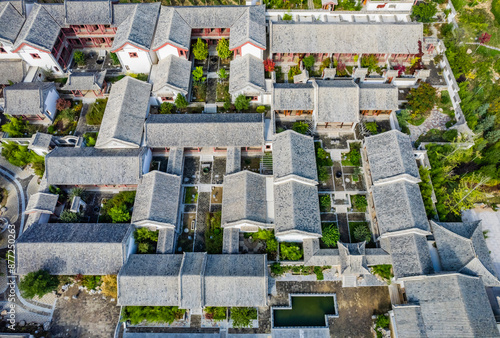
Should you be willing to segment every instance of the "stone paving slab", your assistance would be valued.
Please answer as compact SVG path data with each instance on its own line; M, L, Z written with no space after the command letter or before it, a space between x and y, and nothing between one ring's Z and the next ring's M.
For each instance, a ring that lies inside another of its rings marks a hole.
M410 137L411 141L414 142L418 139L419 136L426 133L431 129L446 130L446 124L450 119L450 117L439 110L435 109L431 111L431 115L426 119L424 123L419 126L416 126L409 124L408 125L411 134Z

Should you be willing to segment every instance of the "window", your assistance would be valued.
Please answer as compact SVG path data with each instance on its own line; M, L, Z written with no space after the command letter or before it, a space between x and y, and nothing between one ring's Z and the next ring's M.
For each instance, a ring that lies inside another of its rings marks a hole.
M161 97L162 102L174 101L174 98L172 97Z
M253 96L252 98L251 96L251 101L258 101L259 97L258 99L258 96Z
M40 55L37 53L30 53L30 56L34 59L41 59Z
M129 52L129 57L132 58L138 58L138 54L135 52Z
M8 52L4 49L5 48L0 47L0 54L4 54Z
M54 70L57 72L59 72L60 71L58 67L54 66Z

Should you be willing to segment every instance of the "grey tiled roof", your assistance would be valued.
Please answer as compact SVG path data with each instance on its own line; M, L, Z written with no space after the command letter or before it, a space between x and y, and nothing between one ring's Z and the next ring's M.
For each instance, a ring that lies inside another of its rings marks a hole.
M405 290L409 303L416 303L420 305L422 318L425 326L427 337L500 337L484 285L479 278L456 274L445 274L447 275L424 276L420 279L405 281Z
M0 4L0 42L12 44L14 43L24 23L25 19L23 15L19 12L11 2L3 1Z
M160 94L166 92L171 92L173 89L180 92L185 96L188 94L191 75L191 62L183 58L172 55L168 55L167 57L159 61L157 65L153 65L151 73L150 80L153 84L152 92L156 94Z
M179 148L175 147L171 147L169 151L169 154L167 166L167 173L169 173L175 175L182 176L184 164L184 148L180 147Z
M272 33L270 37L270 48L272 53L352 53L356 54L363 53L414 54L418 54L418 41L423 39L423 27L421 23L359 23L351 22L347 23L321 22L316 21L312 23L288 22L277 22L272 24Z
M393 311L395 316L396 330L398 337L405 338L427 338L425 326L422 315L420 306L415 304L403 304L399 305L393 304Z
M353 80L320 80L316 82L318 86L318 99L317 106L318 122L345 122L347 123L359 121L359 89Z
M51 145L53 135L44 133L38 132L32 136L30 140L30 142L28 146L28 149L39 149L43 150L48 151Z
M111 50L118 50L128 43L139 48L149 51L153 41L153 37L159 13L160 3L156 2L157 3L144 3L136 4L133 9L130 10L130 15L118 26Z
M346 243L338 242L339 253L341 265L341 274L346 275L357 275L368 274L370 273L368 269L365 257L365 242L359 243Z
M106 70L99 72L77 72L69 73L68 78L66 84L62 88L62 90L80 90L84 91L91 90L100 90L103 88L105 76L107 71Z
M160 13L153 42L152 49L156 50L162 47L167 43L189 51L191 39L191 28L176 10L172 7L161 6Z
M68 25L80 25L91 24L95 25L100 24L112 24L112 5L110 0L67 0L63 3L65 4L66 18L65 23Z
M237 173L224 176L222 203L222 218L221 222L223 227L232 225L241 221L249 221L264 225L267 221L266 181L266 177L262 175L248 171L242 171Z
M204 300L203 289L203 276L207 259L207 254L204 252L185 252L181 269L180 282L180 304L181 308L198 309L203 307Z
M91 147L80 148L58 147L46 156L46 169L45 174L49 185L137 185L142 175L142 161L143 149L99 149Z
M289 83L274 83L273 100L273 110L314 110L314 89L311 83L302 84L302 83L295 84Z
M313 138L303 135L291 130L276 134L273 144L273 174L276 180L287 177L289 175L295 175L304 178L308 180L317 181L317 174L314 142Z
M230 146L241 147L263 146L264 142L264 123L262 114L253 114L236 113L232 114L158 114L150 115L146 122L146 141L148 146L154 148L177 147L226 147Z
M274 201L275 223L275 234L279 235L286 232L293 231L298 231L308 233L314 236L321 236L321 225L319 208L318 193L318 187L294 181L287 182L274 185Z
M50 53L54 46L60 31L60 25L45 8L45 6L52 7L49 5L42 5L35 3L14 44L14 49L20 46L24 43ZM62 8L64 5L54 5Z
M54 194L38 192L30 196L26 209L25 213L35 212L39 212L52 214L56 207L59 196Z
M473 222L453 223L444 223L431 221L431 225L443 270L452 271L459 271L463 268L468 265L466 270L477 275L484 273L484 270L489 271L488 275L495 275L493 264L483 233L480 221Z
M393 264L393 269L395 277L398 278L428 274L433 272L433 267L427 242L426 236L413 233L389 237L391 252L391 256Z
M24 274L41 269L47 269L51 274L62 275L74 275L80 273L84 275L97 275L116 274L126 260L127 242L132 233L132 228L130 224L102 223L97 224L81 223L52 223L44 224L34 223L18 238L16 246L16 257L18 273Z
M233 95L237 92L249 87L257 93L263 93L265 90L265 82L264 65L262 60L250 54L241 57L237 57L230 62L229 92L229 93Z
M223 234L223 248L222 250L223 254L238 254L239 252L239 235L240 231L239 228L225 228Z
M141 147L144 124L149 108L149 101L151 85L145 82L127 76L116 83L112 86L106 107L96 143L96 148L113 148L113 142L124 143L129 147Z
M369 84L361 82L359 85L359 97L360 95L359 108L361 110L398 110L398 91L397 87L391 84Z
M157 254L170 254L174 253L175 249L176 235L176 229L172 228L160 228L159 230L157 246L156 251Z
M55 85L51 82L21 82L10 86L6 87L4 91L5 101L5 113L9 115L45 115L44 104L50 90L55 90Z
M396 130L392 130L383 133L365 138L365 144L372 178L374 183L383 182L400 176L417 183L420 179L419 173L410 140L408 136Z
M226 157L226 173L229 174L235 173L241 170L241 148L237 147L229 147L227 148Z
M132 255L121 270L118 276L118 304L122 306L180 306L185 307L222 306L265 306L267 298L267 266L266 255L208 255L204 253L186 253L182 255L178 254L144 255Z
M138 186L134 206L132 217L132 222L136 224L151 223L175 228L177 224L177 219L180 196L181 181L181 177L161 172L156 170L144 175L141 182Z
M266 306L268 290L267 281L267 264L266 255L256 254L248 254L244 255L233 254L229 255L207 255L204 283L205 302L205 306L248 307Z
M179 277L183 256L181 255L159 254L135 254L130 256L127 262L120 271L118 277L118 305L123 306L178 306L180 301L179 293L180 295Z
M155 50L163 46L167 43L180 48L189 49L190 43L191 29L204 28L230 28L229 46L230 50L239 47L246 43L252 43L252 44L265 49L266 45L265 6L228 6L190 7L186 6L180 7L166 7L162 6L157 29L155 35L153 46Z
M13 83L18 83L24 80L25 73L24 60L2 60L0 63L0 85L8 85L12 82Z
M425 209L420 192L419 185L405 181L398 181L398 182L380 185L376 185L372 187L377 220L381 236L386 233L413 228L421 229L425 231L429 231L429 226Z

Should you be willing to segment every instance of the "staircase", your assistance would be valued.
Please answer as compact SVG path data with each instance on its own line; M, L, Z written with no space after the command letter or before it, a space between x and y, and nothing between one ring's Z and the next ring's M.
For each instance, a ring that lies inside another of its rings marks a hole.
M357 285L357 276L353 275L343 275L342 280L342 287L356 287Z
M273 161L272 154L270 153L265 153L265 155L261 157L260 166L260 173L263 174L272 174L273 170Z

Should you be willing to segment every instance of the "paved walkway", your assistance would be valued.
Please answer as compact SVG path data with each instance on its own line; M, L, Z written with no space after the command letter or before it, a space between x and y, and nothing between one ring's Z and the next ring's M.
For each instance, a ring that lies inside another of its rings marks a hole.
M409 124L408 125L411 133L410 138L412 142L416 141L420 135L427 133L429 130L433 129L446 130L446 124L450 119L449 115L444 114L440 111L435 109L431 111L431 115L426 119L424 123L419 126L416 126Z

